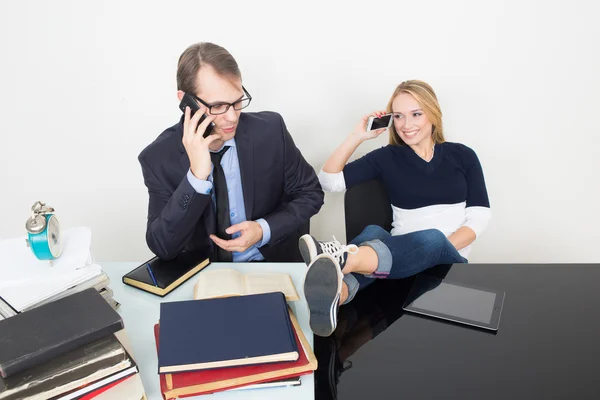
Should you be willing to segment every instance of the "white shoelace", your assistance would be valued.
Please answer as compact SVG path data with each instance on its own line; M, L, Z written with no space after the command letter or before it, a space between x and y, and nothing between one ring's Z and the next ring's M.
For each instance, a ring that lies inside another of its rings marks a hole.
M358 246L352 244L350 245L343 245L333 236L334 241L326 242L320 242L321 248L323 252L329 254L336 259L341 266L343 259L344 253L354 254L358 253Z

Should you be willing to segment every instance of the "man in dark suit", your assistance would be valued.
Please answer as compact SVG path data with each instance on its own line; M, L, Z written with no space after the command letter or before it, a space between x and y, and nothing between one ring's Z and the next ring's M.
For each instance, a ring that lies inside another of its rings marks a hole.
M166 130L139 155L145 184L148 188L149 200L146 240L150 249L162 259L172 259L183 251L203 251L214 261L302 261L298 249L298 238L307 231L310 218L317 213L323 204L324 195L313 168L308 164L294 143L281 116L273 112L241 113L242 109L249 105L252 97L242 85L241 74L236 61L226 49L211 43L198 43L189 47L180 57L177 70L178 99L182 99L185 93L191 94L200 109L192 116L188 106L179 123ZM211 134L204 139L203 134L211 122L215 125ZM206 114L207 118L199 124L201 114Z

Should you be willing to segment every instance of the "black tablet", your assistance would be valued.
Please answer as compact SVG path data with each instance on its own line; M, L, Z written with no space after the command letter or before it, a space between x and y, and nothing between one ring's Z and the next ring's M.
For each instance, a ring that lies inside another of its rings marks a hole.
M403 306L403 310L434 317L496 331L498 327L502 311L505 293L501 291L471 286L426 275L418 275L415 279L408 296Z

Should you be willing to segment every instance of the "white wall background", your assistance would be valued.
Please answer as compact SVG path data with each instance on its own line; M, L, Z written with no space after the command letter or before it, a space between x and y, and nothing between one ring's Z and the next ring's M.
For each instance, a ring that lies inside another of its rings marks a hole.
M484 167L493 213L491 225L474 247L470 262L600 262L599 162L600 129L596 119L600 104L600 24L596 23L600 8L595 1L513 0L490 2L471 0L368 1L356 6L347 1L170 1L155 5L145 1L1 1L0 8L0 238L24 235L24 224L34 200L42 200L56 208L63 227L86 225L92 227L94 256L100 261L140 261L151 255L144 241L147 195L136 155L179 116L175 79L177 57L191 42L212 41L226 47L236 58L242 70L244 83L255 99L247 111L274 110L282 113L298 147L317 171L364 113L383 108L396 85L406 79L424 79L435 88L442 106L447 140L465 143L476 150ZM342 194L326 194L326 204L312 223L312 232L319 238L344 237ZM385 135L360 147L353 159L387 143Z

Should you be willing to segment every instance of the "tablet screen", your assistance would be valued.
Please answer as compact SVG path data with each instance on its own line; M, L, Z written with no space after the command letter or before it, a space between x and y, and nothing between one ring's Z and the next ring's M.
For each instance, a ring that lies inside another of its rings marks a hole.
M496 297L496 293L493 293L442 282L434 289L423 294L412 303L413 306L422 309L485 323L490 323Z
M414 282L404 308L409 311L413 311L419 313L492 329L497 329L500 314L504 298L504 292L497 292L490 290L465 286L455 283L442 280L438 278L425 275L421 275L416 278Z

